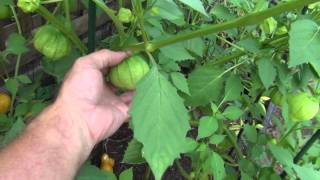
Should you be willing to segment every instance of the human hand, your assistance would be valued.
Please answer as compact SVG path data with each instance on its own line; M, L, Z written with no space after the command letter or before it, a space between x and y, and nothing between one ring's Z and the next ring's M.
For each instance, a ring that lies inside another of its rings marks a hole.
M131 92L127 92L120 96L116 96L109 86L105 84L104 75L110 67L114 66L122 61L128 54L124 52L115 52L108 50L101 50L92 54L79 58L73 67L67 75L63 84L59 95L54 105L59 108L60 113L72 124L74 128L79 128L77 125L80 125L80 128L85 131L87 130L91 140L90 144L95 144L105 138L110 136L129 118L128 113L129 105L130 105L133 93Z

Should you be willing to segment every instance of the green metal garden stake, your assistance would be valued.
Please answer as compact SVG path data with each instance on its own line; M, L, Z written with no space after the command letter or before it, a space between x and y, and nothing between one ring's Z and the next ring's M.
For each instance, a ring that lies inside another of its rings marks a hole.
M90 53L94 51L95 49L95 34L96 28L95 30L96 24L96 4L91 0L89 0L88 15L88 53Z

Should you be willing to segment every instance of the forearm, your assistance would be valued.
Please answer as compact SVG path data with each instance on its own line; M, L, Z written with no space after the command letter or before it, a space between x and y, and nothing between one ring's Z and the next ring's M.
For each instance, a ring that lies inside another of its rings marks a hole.
M89 131L83 128L84 126L79 125L79 122L75 123L75 117L71 117L71 114L64 114L59 109L58 105L53 105L48 108L26 128L22 135L0 153L0 157L1 161L0 166L0 179L20 179L22 176L25 179L73 179L74 176L77 170L88 155L93 145L90 143L90 135L85 133Z

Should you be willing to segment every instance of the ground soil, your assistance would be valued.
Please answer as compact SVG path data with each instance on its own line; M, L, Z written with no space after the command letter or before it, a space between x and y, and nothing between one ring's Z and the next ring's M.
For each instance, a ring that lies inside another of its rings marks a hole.
M129 129L127 124L125 124L111 137L105 140L96 146L94 150L91 155L91 160L94 165L99 166L102 153L107 152L108 155L115 160L114 172L118 177L121 172L132 167L134 175L134 180L153 180L154 178L151 172L150 177L146 179L148 167L147 164L133 165L128 164L124 163L121 163L122 159L129 142L133 137L132 130ZM165 180L185 180L180 174L176 166L171 166L173 167L168 168L162 179ZM183 157L180 161L185 170L190 170L191 162L189 158Z

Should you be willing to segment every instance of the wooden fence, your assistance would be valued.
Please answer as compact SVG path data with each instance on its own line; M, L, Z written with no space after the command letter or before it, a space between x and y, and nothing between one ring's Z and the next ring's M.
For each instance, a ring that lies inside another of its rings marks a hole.
M28 53L24 54L21 60L21 69L20 67L22 73L27 72L34 69L38 66L41 59L42 55L33 48L32 41L32 36L36 28L37 28L47 22L43 18L36 14L26 14L17 9L18 13L19 20L21 24L24 37L28 39L28 45L27 45L30 50ZM75 31L81 39L85 42L87 41L88 21L88 16L87 11L84 7L80 2L77 5L76 11L72 12L72 19ZM11 20L0 21L0 50L5 49L6 45L6 41L11 33L17 32L17 27L15 22ZM110 24L109 18L106 15L102 14L97 17L96 30L96 36L97 40L104 38L111 33ZM7 72L13 72L16 62L16 57L9 57L9 64L6 64L4 68L5 68ZM2 68L0 68L0 75L4 73ZM113 6L113 4L110 5Z

